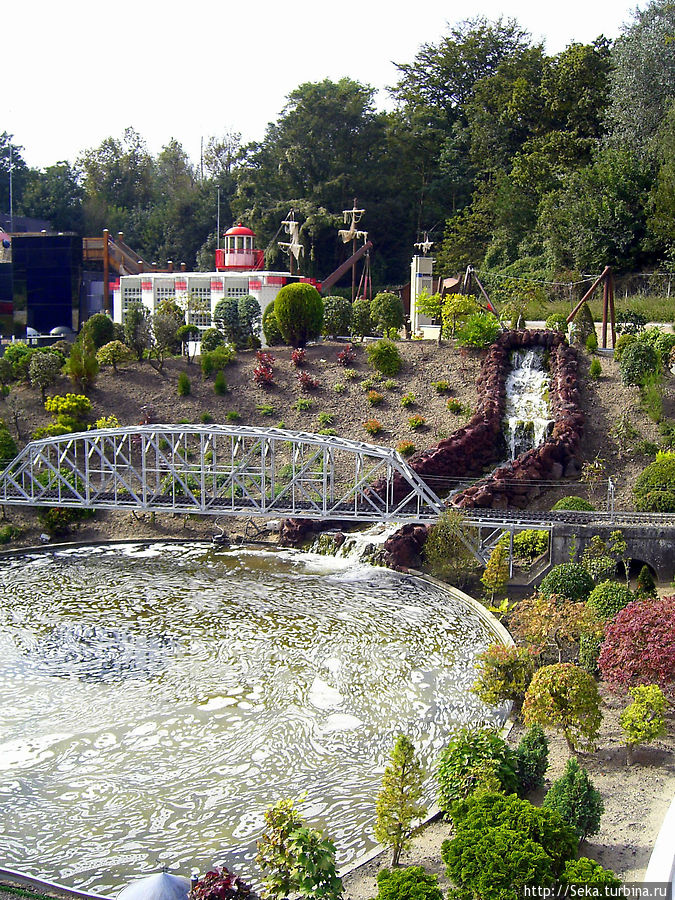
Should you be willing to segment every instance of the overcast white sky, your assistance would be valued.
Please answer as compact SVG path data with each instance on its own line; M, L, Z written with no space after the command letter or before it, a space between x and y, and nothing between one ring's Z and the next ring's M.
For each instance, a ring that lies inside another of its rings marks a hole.
M0 101L0 131L12 132L30 166L44 167L62 159L73 161L82 150L95 146L108 135L120 136L129 124L141 133L154 154L173 136L180 141L193 160L199 160L200 138L230 130L241 132L244 141L262 138L267 123L275 119L289 91L302 82L347 76L381 89L379 106L386 106L385 88L398 79L394 63L411 61L421 43L436 42L451 24L479 15L513 17L553 54L572 41L589 42L602 33L613 40L623 24L632 20L634 0L475 0L471 5L454 0L402 3L395 0L363 0L352 4L318 0L261 0L257 2L194 0L177 6L145 0L112 0L108 3L85 0L28 0L4 4L0 13L2 97Z

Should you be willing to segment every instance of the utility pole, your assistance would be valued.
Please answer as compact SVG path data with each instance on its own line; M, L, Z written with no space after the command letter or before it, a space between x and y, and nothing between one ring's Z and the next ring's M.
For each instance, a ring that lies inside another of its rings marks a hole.
M10 141L9 146L9 204L10 226L10 233L13 233L14 229L13 216L13 164L12 145Z

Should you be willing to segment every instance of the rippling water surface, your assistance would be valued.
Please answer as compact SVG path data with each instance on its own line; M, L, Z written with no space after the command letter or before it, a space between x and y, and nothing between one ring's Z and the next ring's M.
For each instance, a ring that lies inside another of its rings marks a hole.
M164 861L185 873L222 860L249 877L265 809L279 798L306 792L303 815L326 829L337 845L341 864L372 846L374 801L394 735L404 730L421 746L428 767L455 724L490 714L469 693L474 655L494 639L480 618L443 591L411 577L308 554L213 550L209 545L100 546L0 561L0 802L2 809L1 864L101 893L112 893L137 875L155 871Z

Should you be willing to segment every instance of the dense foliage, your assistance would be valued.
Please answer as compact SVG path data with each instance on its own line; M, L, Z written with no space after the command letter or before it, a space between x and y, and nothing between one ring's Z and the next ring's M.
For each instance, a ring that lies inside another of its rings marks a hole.
M464 897L479 898L486 897L513 900L522 897L524 885L551 886L567 861L576 856L577 842L574 832L554 810L536 808L527 801L514 796L485 794L456 805L453 811L454 837L443 842L442 853L447 873L454 885L465 890Z
M642 471L635 482L634 491L636 499L636 507L642 511L675 512L675 453L670 452L658 453L656 459Z
M554 782L544 798L544 808L549 808L558 812L563 820L573 828L579 840L583 840L589 835L596 834L599 830L601 817L604 810L604 805L601 795L592 784L586 770L580 767L575 757L568 760L563 775Z
M534 724L529 727L521 739L516 749L516 765L518 785L518 795L524 796L543 787L545 782L545 776L548 766L548 755L549 751L548 742L540 725Z
M561 498L552 506L552 511L563 510L588 511L594 511L595 507L590 502L584 498L572 495Z
M368 345L367 352L368 361L370 366L382 375L391 376L398 374L402 367L403 361L399 350L393 341L386 339L385 338Z
M375 900L443 900L443 894L438 885L438 875L429 874L420 866L410 866L406 868L389 870L383 869L379 871L377 876L378 892Z
M620 716L620 724L626 740L628 756L628 763L632 762L632 758L634 747L639 744L648 743L665 734L666 730L664 715L667 700L658 685L649 684L629 688L629 693L634 700L622 712Z
M608 580L600 583L592 591L587 601L588 606L593 609L598 617L604 620L610 619L631 602L634 598L631 590L624 585L617 582Z
M540 668L535 674L526 695L523 710L524 721L528 724L538 724L560 730L572 754L579 748L593 747L601 725L600 699L597 686L593 678L581 668L568 663L560 663Z
M535 670L535 661L530 649L514 645L506 646L501 643L495 643L477 657L476 664L478 674L471 690L485 703L491 705L496 705L510 701L518 708L522 705L526 692Z
M675 596L661 598L648 598L631 603L617 614L606 630L598 663L603 678L616 685L625 687L641 684L656 684L671 696L675 690Z
M545 597L549 597L553 594L572 601L586 600L593 589L593 580L584 567L576 563L563 563L554 567L541 582L540 591Z
M319 293L312 285L304 283L290 283L281 288L274 301L274 313L278 327L285 342L295 347L304 347L307 342L316 338L320 335L323 321L323 302Z
M404 735L400 735L397 739L391 755L390 763L385 769L382 781L382 787L377 797L376 810L377 817L374 831L376 839L381 843L392 848L392 865L397 866L402 852L409 844L413 829L413 823L422 819L426 808L421 804L423 779L421 767L416 757L414 744Z
M506 793L514 793L517 787L515 755L497 732L487 728L464 728L455 735L439 756L436 771L436 778L438 785L438 803L445 812L451 812L454 803L469 796L480 789L502 790Z

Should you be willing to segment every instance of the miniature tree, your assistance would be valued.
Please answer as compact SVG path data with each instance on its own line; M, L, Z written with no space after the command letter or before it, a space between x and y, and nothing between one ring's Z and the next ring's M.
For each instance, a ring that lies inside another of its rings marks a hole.
M655 582L650 570L647 565L643 565L638 575L637 582L637 592L640 597L650 597L655 598L657 594Z
M360 337L362 341L364 336L372 334L373 326L371 315L371 302L365 298L360 298L355 300L352 306L352 316L351 331L352 335Z
M48 351L34 354L30 357L29 370L29 377L31 385L39 387L41 394L41 399L44 404L46 389L54 384L58 379L62 365L60 356L55 353Z
M556 565L543 579L539 588L541 594L548 597L554 594L561 598L573 601L587 600L594 586L593 580L583 565L572 562Z
M509 565L507 548L503 545L498 544L494 549L491 554L484 572L480 580L489 596L492 603L496 595L502 594L506 589L509 579Z
M382 788L378 796L376 806L377 818L375 826L375 837L380 843L393 848L392 865L397 866L402 852L409 844L413 829L413 822L422 818L426 809L420 802L422 795L422 770L416 757L414 744L404 735L400 735L395 743L391 757L391 763L385 769L382 781Z
M99 350L103 346L111 341L115 339L114 328L114 323L110 316L103 313L96 313L84 322L82 330L86 330L92 338L95 350Z
M324 299L324 313L322 333L327 337L335 337L343 335L349 335L351 332L352 310L352 304L348 299L338 296L329 296Z
M444 578L460 587L466 583L476 565L474 556L469 547L469 540L465 533L465 520L460 510L446 509L429 531L423 550L424 558L432 573L438 577Z
M604 868L595 861L585 857L579 857L579 859L567 861L560 877L561 885L590 885L597 889L604 888L610 888L614 889L620 887L621 882L614 872ZM610 893L603 890L595 890L592 895L598 898L613 896L617 896L616 890Z
M201 334L201 330L197 325L191 324L184 324L177 329L176 336L181 343L182 348L182 352L186 357L188 365L191 364L194 356L189 350L190 342L193 342L196 348L196 343L199 339Z
M292 799L285 799L278 802L265 813L266 830L257 845L258 849L256 860L265 874L265 895L269 897L284 898L294 895L321 900L338 900L342 893L342 883L336 872L334 845L317 831L308 827L297 810Z
M545 775L548 767L549 746L541 725L533 724L528 729L520 741L516 749L516 769L518 784L518 794L522 797L536 790L543 788Z
M596 834L599 830L601 817L604 810L604 804L600 794L591 782L586 770L580 767L575 757L568 760L563 776L555 781L544 798L544 807L557 811L565 822L573 827L579 840L583 840L589 835Z
M561 663L563 651L568 647L579 642L583 634L591 632L601 633L602 626L595 612L586 604L563 598L555 594L548 596L536 594L519 602L514 612L512 621L518 635L535 649L540 651L548 647L554 648Z
M633 761L634 749L636 745L648 743L665 734L666 730L664 718L664 713L666 701L664 694L656 684L637 686L629 689L629 693L633 698L633 702L624 709L620 716L620 724L626 739L627 753L626 762L630 765Z
M582 466L580 478L587 486L590 499L595 491L604 481L606 477L606 462L597 455L592 461L586 461Z
M597 738L602 718L599 693L594 679L582 669L569 663L560 663L544 667L536 672L528 689L523 708L523 716L526 724L538 724L561 731L571 754L575 753L577 749L592 748Z
M140 303L131 303L127 309L124 319L124 326L125 342L139 361L143 360L144 354L150 345L150 328L149 313L146 307Z
M614 619L607 627L598 662L599 669L603 677L612 684L626 687L641 684L656 684L667 694L675 694L675 596L660 598L647 598L630 604L618 613Z
M478 656L476 663L478 671L478 676L472 687L472 691L486 704L495 705L511 701L517 709L521 707L528 687L535 671L534 656L528 648L513 645L505 646L500 643L495 643Z
M133 353L125 344L118 340L114 340L100 347L96 355L97 360L100 366L106 366L110 365L116 374L120 365L133 359Z
M396 294L384 291L377 294L373 299L371 303L371 318L375 326L376 330L381 332L385 336L398 331L402 326L404 322L404 313L402 304L400 299Z
M96 358L96 352L91 335L83 331L71 350L69 358L66 364L66 371L72 382L83 390L93 385L99 370L99 365Z
M323 318L323 304L320 294L312 285L305 283L290 283L281 288L274 301L274 310L278 326L285 342L294 347L304 347L307 343L320 335Z
M515 755L497 732L489 728L466 728L460 729L439 756L436 771L436 778L438 785L438 804L444 811L451 812L454 802L468 797L488 784L492 790L514 793L517 787Z

